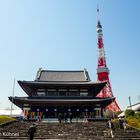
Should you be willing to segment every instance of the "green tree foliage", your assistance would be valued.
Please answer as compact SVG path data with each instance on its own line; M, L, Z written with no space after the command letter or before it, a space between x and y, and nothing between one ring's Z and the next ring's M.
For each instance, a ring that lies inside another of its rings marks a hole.
M135 113L135 117L140 121L140 112L136 112L138 113Z
M131 109L127 109L125 112L125 116L126 118L131 117L135 115L135 112L132 110Z
M134 117L129 117L126 119L128 124L131 126L139 128L140 124L139 120L133 116Z
M125 112L125 117L127 121L127 123L131 126L138 128L140 128L140 112L135 113L133 110L127 109Z

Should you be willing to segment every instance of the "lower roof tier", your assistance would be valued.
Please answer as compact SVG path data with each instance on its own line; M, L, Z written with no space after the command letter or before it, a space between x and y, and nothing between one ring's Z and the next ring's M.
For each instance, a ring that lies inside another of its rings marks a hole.
M39 98L23 97L9 97L10 102L11 101L16 105L21 108L23 108L25 103L26 104L27 104L31 106L34 105L43 106L52 105L52 106L56 105L54 106L58 105L56 106L63 105L82 105L80 106L85 105L91 105L95 106L98 105L102 107L103 108L104 108L110 104L116 99L114 98L109 98L111 97L105 98L100 98L84 99L55 99Z

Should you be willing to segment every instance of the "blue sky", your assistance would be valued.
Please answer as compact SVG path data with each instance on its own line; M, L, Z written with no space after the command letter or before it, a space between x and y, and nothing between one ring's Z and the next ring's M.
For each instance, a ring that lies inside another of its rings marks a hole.
M139 82L140 74L140 54L139 56L140 48L140 38L139 34L140 30L139 26L140 24L140 7L139 9L140 2L135 0L119 0L115 1L111 0L106 1L100 0L25 0L0 0L0 74L1 78L0 83L0 92L1 96L0 101L0 109L10 108L10 103L7 97L12 95L13 81L14 77L18 80L35 80L36 72L41 66L43 69L62 70L79 70L87 68L90 76L93 81L96 81L97 77L96 73L97 65L97 35L96 31L97 17L96 9L98 4L100 8L100 18L103 29L103 36L104 46L106 53L106 57L107 65L110 70L110 80L113 92L121 109L125 109L129 104L128 99L129 95L133 104L139 101L138 97L140 94L140 80ZM15 96L27 96L22 90L16 82L15 91Z

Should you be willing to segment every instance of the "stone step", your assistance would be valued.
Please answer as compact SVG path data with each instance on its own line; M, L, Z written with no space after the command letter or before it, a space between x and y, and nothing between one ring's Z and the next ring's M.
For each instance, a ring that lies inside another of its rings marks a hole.
M37 134L35 134L35 139L40 139L45 140L46 138L49 139L53 139L70 140L74 139L81 140L108 140L113 138L108 137L107 135L107 131L105 128L105 123L101 122L95 123L97 122L83 123L60 123L62 124L56 123L52 123L40 122L36 124L37 130ZM2 132L6 132L6 130L10 131L11 132L19 132L19 136L9 137L6 136L0 137L2 139L22 139L20 140L27 139L25 140L29 139L29 137L27 133L29 128L30 124L26 123L19 123L9 126L7 126L1 129ZM116 137L112 139L118 140L128 140L128 139L132 140L132 139L136 140L140 140L140 133L132 128L125 131L118 128L116 128L114 132L113 132L115 136Z
M113 138L109 137L111 138L103 138L103 140L140 140L140 138Z
M140 138L114 138L108 137L104 138L96 137L91 137L93 138L89 137L83 138L80 137L75 139L80 140L140 140ZM51 138L39 137L35 137L34 140L74 140L75 138L74 139L72 138L64 139L66 138L57 138L53 137ZM17 140L29 140L29 137L2 137L4 138L0 138L0 140L12 140L10 139Z

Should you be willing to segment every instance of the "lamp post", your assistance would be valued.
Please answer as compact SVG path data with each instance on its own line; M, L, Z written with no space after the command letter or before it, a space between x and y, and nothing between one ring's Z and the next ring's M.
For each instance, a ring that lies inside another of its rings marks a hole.
M130 108L131 110L131 96L128 97L129 101Z

